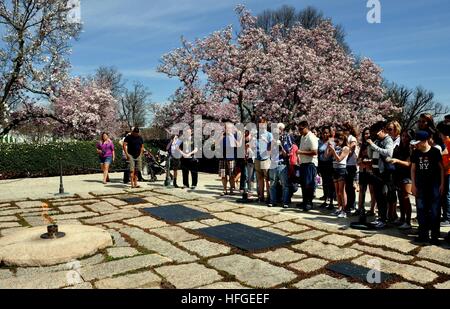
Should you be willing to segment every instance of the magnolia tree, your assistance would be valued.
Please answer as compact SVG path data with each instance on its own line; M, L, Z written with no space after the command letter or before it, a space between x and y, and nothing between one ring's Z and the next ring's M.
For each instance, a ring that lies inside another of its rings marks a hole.
M313 29L305 29L299 24L291 27L287 36L282 25L276 25L269 34L257 26L256 19L242 5L236 9L240 19L240 30L235 37L233 27L228 27L194 43L183 40L182 47L163 56L159 71L179 79L182 85L176 92L171 103L160 109L155 119L159 125L169 125L180 120L191 120L194 114L199 114L217 120L238 120L242 122L254 120L256 116L264 115L273 121L282 121L290 125L306 118L315 125L336 124L352 120L357 125L369 125L398 111L389 101L385 101L382 84L381 69L368 59L358 62L344 50L335 37L335 29L330 22L325 21Z
M77 139L90 140L99 136L101 132L108 132L112 137L116 136L121 125L117 119L117 101L111 94L110 89L99 86L94 82L90 81L84 81L80 79L73 79L65 84L55 101L53 106L56 119L65 119L57 128L57 132L63 135L72 137Z
M46 118L50 112L44 111L39 107L33 108L32 103L38 101L51 102L53 97L57 94L60 87L68 77L69 63L67 59L70 52L70 40L78 37L81 27L80 22L69 17L73 8L70 0L30 0L16 1L0 0L0 20L2 40L0 44L0 136L9 132L22 122L34 119ZM14 113L18 108L20 112Z

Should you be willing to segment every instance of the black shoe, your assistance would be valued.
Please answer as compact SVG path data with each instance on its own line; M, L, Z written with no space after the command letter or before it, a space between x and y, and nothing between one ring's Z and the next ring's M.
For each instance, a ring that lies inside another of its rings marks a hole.
M425 237L424 237L419 236L415 238L414 241L415 243L424 244L429 243L430 241L430 239Z
M189 189L194 190L196 189L196 186L193 186Z
M301 203L297 203L296 206L298 208L303 209L305 205L303 202Z
M371 217L375 216L375 213L372 211L370 211L366 213L366 216Z
M327 197L326 196L322 196L319 200L326 201L327 199Z
M335 209L334 205L332 204L330 204L326 209L331 211Z
M179 188L179 187L176 183L172 186L174 186L174 188Z
M439 239L435 238L433 238L430 240L430 244L434 246L440 246L441 243Z
M313 206L309 204L307 204L303 207L303 211L306 212L307 212L313 209Z
M322 209L327 207L329 205L327 204L329 203L325 202L323 203L318 207L321 208L322 208Z

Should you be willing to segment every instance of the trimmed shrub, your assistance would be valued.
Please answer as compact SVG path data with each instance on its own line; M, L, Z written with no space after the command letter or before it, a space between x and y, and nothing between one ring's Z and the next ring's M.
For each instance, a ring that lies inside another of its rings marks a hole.
M56 176L60 175L60 158L62 159L63 171L63 175L73 175L95 173L101 173L98 155L96 152L96 141L88 142L77 141L75 142L55 142L43 144L0 144L0 178L4 179L8 179L28 177L41 177ZM122 152L120 144L115 142L116 159L110 169L112 172L116 171L120 171L127 167L122 158Z

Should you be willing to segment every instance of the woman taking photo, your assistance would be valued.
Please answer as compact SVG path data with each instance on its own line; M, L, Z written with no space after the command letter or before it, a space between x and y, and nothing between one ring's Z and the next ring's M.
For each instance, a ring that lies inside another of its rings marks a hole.
M332 142L331 137L331 128L326 126L322 128L321 134L321 138L319 141L319 161L318 170L319 174L322 178L322 180L324 195L322 199L324 201L320 208L328 207L329 210L333 210L334 189L333 176L333 161L332 157L327 156L328 144Z
M108 174L110 165L114 162L115 158L114 144L113 143L106 132L101 133L101 139L97 144L97 151L101 165L101 169L103 173L103 184L106 184L109 180L109 176Z
M375 210L376 200L373 187L371 183L372 171L372 160L369 156L368 149L369 145L366 141L371 138L370 132L370 128L365 128L362 133L361 140L360 148L360 152L358 157L359 175L359 185L360 189L359 194L359 198L358 211L360 215L364 211L365 213L365 202L367 190L368 188L371 196L371 206L370 211L366 214L370 216L375 216Z
M395 165L394 178L394 182L397 189L397 193L399 200L401 216L399 222L399 228L404 230L411 229L411 217L412 209L409 196L412 191L411 168L411 163L410 159L411 155L411 150L410 143L414 136L414 130L406 130L402 132L400 145L394 149L393 159L386 160Z
M180 188L177 184L177 180L178 170L180 169L181 165L181 159L182 155L180 151L180 146L182 142L179 138L179 136L175 134L171 137L171 141L169 143L166 148L169 154L170 168L174 172L173 177L173 184L174 188Z
M338 216L338 218L346 218L347 216L346 212L347 198L345 188L346 184L347 168L347 160L350 153L350 148L346 145L348 145L348 138L343 134L337 134L335 138L335 147L329 141L327 154L333 158L334 180L335 188L337 196L338 206L338 210L334 214Z

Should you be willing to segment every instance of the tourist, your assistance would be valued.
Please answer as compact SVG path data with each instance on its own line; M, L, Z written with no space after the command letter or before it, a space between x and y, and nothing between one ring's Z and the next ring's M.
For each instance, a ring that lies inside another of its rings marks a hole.
M428 113L424 113L419 116L418 125L418 129L423 131L427 131L429 134L431 136L435 134L437 130L435 125L434 120L432 115Z
M401 143L394 149L393 156L389 163L394 164L396 168L394 172L394 183L397 189L397 193L400 207L400 218L397 225L399 225L399 229L406 230L411 229L411 217L412 209L409 195L410 195L412 191L411 168L411 148L410 143L415 133L411 130L404 130L401 134Z
M307 121L302 121L298 126L298 130L301 136L299 148L297 153L300 157L300 177L302 192L303 202L296 206L301 208L305 211L310 211L313 207L313 202L315 186L315 179L317 174L318 158L318 139L309 129L309 125Z
M106 132L101 133L101 140L97 144L97 151L99 158L103 175L103 184L107 184L109 180L109 168L115 160L115 155L114 144L111 140Z
M331 156L327 156L327 151L329 143L333 144L334 142L331 138L331 128L328 126L324 126L321 131L321 139L319 140L318 153L319 151L318 164L318 172L322 179L322 184L324 196L320 199L324 201L320 208L328 207L329 211L334 209L333 203L335 191L333 177L333 159Z
M360 151L358 156L359 176L359 198L358 209L359 215L365 213L365 203L367 190L368 188L370 193L371 199L371 204L370 211L365 214L368 216L375 216L375 211L376 199L374 189L372 183L373 174L372 165L372 159L369 155L369 145L366 141L371 138L370 128L365 128L362 133L360 147Z
M400 146L401 140L401 136L402 128L398 121L392 121L387 124L386 130L393 141L394 145L394 150ZM388 220L398 225L404 223L399 221L397 211L397 200L402 198L400 196L397 198L397 193L396 195L397 190L394 190L388 204ZM409 145L408 143L408 147L410 147Z
M419 235L415 240L420 243L429 242L434 245L439 245L440 229L440 195L444 193L444 171L442 163L442 157L438 150L430 145L428 141L429 137L428 131L417 131L415 139L410 143L416 147L411 156L412 168L411 174L412 182L412 194L416 197L417 217L419 225ZM431 232L431 241L430 238L430 230Z
M352 124L347 122L343 126L343 131L344 135L348 137L348 146L350 150L346 164L347 171L345 188L346 190L347 202L346 211L349 213L356 208L356 193L357 179L358 173L357 160L359 152L358 143L356 136L358 136L358 133L355 128Z
M282 204L283 208L289 208L290 192L288 175L289 159L289 155L292 148L293 143L291 137L284 131L285 127L284 124L280 123L275 130L279 137L279 140L277 140L278 149L278 153L272 155L272 166L269 171L270 185L270 195L271 201L269 207L275 206L277 202L277 190L278 182L281 186L281 196Z
M180 146L182 142L179 138L179 134L176 134L172 136L170 141L166 149L168 152L169 156L169 160L170 170L173 170L173 185L175 188L179 188L177 181L178 170L180 169L181 165L181 159L182 155L180 151Z
M253 190L254 176L254 150L253 152L254 146L254 139L253 135L249 130L245 130L244 137L244 158L242 161L241 171L240 188L241 191L251 194Z
M338 208L334 214L338 216L338 218L347 218L346 208L348 204L347 201L347 196L345 188L346 187L347 169L347 161L351 151L350 147L348 145L348 137L342 133L338 133L335 137L335 146L330 141L328 144L327 151L327 155L333 159L333 175L335 190L337 196Z
M219 176L222 180L223 190L222 196L230 195L234 195L235 185L236 167L237 153L237 149L241 146L242 142L242 134L236 130L234 126L230 123L225 123L225 131L222 137L218 140L216 144L219 148L221 157L219 160ZM230 185L230 189L229 193L227 186L229 181Z
M132 133L125 138L123 145L123 150L129 163L130 168L131 188L138 188L140 187L137 182L138 178L138 172L142 170L142 157L144 150L144 143L142 138L140 135L140 131L138 127L132 129Z
M400 145L401 141L401 136L402 128L399 122L397 121L392 121L387 124L387 128L386 129L388 133L391 137L394 143L394 147L396 147Z
M272 144L273 136L267 129L268 123L266 117L260 117L258 123L258 134L256 146L257 147L256 151L255 168L257 178L258 196L259 202L263 203L265 202L270 203L270 191L269 174L269 170L271 165L270 154ZM266 202L264 195L265 187L268 195Z
M372 223L374 228L381 229L385 227L387 220L387 208L389 199L392 199L393 183L392 175L394 166L386 161L386 158L392 158L394 148L394 144L392 138L388 134L386 130L386 123L382 121L375 124L370 128L373 135L377 137L377 141L373 143L372 139L368 139L369 149L374 154L369 154L373 159L373 182L376 199L377 199L378 213L379 218Z
M297 173L298 171L299 173L299 157L297 154L299 148L295 142L295 138L293 134L289 132L289 135L292 141L292 145L291 150L289 154L289 166L288 170L289 188L290 192L289 197L289 202L291 203L294 193L298 191L299 176L298 178ZM292 131L291 129L290 132Z
M450 115L446 115L444 119L444 124L449 125L450 123Z
M123 182L124 184L128 184L130 180L130 171L127 158L126 159L126 154L124 150L123 149L123 144L126 137L131 134L131 131L126 131L119 143L122 148L122 160L124 161L125 167L123 177Z
M194 140L192 136L192 131L189 127L184 133L182 137L182 142L179 148L182 154L181 163L183 180L183 184L184 188L195 190L197 186L198 182L198 170L199 160L194 156L198 152L198 148L194 144ZM191 188L189 185L189 172L191 175Z
M442 154L443 160L443 165L445 173L445 191L442 200L442 220L441 226L446 227L450 226L450 123L443 122L438 125L438 129L440 133L442 139L445 145L445 149Z

